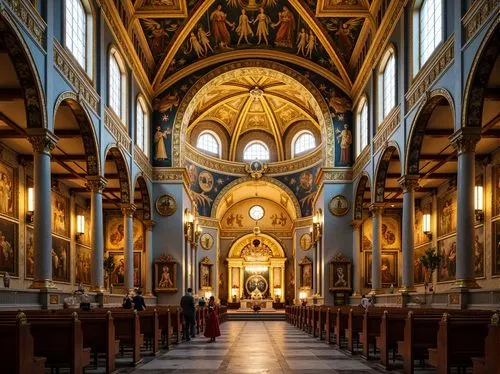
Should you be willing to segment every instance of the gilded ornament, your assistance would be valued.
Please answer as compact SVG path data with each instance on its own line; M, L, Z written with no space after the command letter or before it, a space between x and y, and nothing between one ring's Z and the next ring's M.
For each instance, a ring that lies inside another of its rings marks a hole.
M214 239L212 235L208 233L203 233L200 238L200 242L201 248L205 250L209 250L212 248L214 241Z
M335 195L330 201L328 206L329 208L330 213L335 216L343 216L347 214L350 208L350 203L345 196L341 195Z
M175 198L167 194L166 194L157 198L155 205L156 209L158 213L159 214L163 216L168 216L167 217L172 215L176 212L177 208L177 204Z
M312 247L312 238L310 233L304 233L300 238L299 240L300 246L303 251L307 251L311 249Z

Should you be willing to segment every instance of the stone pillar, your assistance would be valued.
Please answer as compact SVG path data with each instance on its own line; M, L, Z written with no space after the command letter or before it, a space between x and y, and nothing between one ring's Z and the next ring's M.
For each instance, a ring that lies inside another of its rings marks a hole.
M87 187L92 191L91 200L91 246L93 250L92 258L91 291L97 292L101 292L105 291L104 284L104 274L103 263L104 251L103 214L102 193L107 184L107 180L100 176L87 176Z
M153 230L156 222L152 220L144 220L145 232L145 256L144 260L146 265L145 268L145 294L151 297L152 293L152 283L154 271L153 266L153 260L152 256L153 250Z
M401 177L398 181L403 190L403 206L402 229L402 254L403 258L402 285L401 292L407 292L414 291L414 262L413 258L414 254L414 240L415 218L415 210L414 191L418 184L419 175L406 175Z
M268 267L269 277L269 284L270 298L274 300L274 268L272 265Z
M232 266L230 265L228 265L228 301L232 301L232 295L233 297L232 288L233 285L232 280Z
M372 273L371 278L372 287L371 294L374 294L382 288L381 279L381 238L382 216L384 204L382 203L374 203L370 205L370 210L373 216L372 223Z
M474 288L479 288L474 278L474 237L475 213L474 198L475 176L475 147L480 138L481 129L477 128L466 127L458 130L450 136L450 142L457 151L458 159L457 184L457 254L455 287L463 289Z
M362 220L351 220L351 226L353 230L353 252L352 256L353 264L352 262L353 291L353 295L356 296L361 293L361 268L362 270L361 261L360 234L360 229L362 224Z
M121 208L124 218L124 259L125 265L124 288L124 292L126 293L134 289L134 265L133 252L134 246L133 235L134 237L133 228L133 218L136 207L134 204L129 203L121 204Z
M34 173L34 245L35 266L34 279L30 287L40 289L55 288L52 279L52 259L51 255L52 247L52 238L51 234L52 230L51 197L51 152L59 139L53 133L46 129L38 128L28 128L27 131L29 141L33 147L34 159L33 163Z

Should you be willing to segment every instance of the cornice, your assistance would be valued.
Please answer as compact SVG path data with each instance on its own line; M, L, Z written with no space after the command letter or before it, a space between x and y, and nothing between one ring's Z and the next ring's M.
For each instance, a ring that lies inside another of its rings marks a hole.
M471 6L463 17L462 19L462 23L465 33L465 43L469 42L473 38L477 32L486 21L491 17L495 15L498 17L498 9L500 6L500 2L497 0L476 0Z
M119 144L121 144L127 152L131 153L131 144L132 142L130 137L127 132L127 128L122 124L120 120L117 119L115 114L106 106L105 113L105 118L104 122L107 129L109 131Z
M186 168L180 167L182 168L158 167L153 167L153 182L172 183L185 183L188 187L191 182Z
M199 226L204 227L210 227L218 229L219 227L219 220L217 219L212 218L203 216L199 216L197 217Z
M100 97L94 87L80 67L76 65L64 47L55 39L53 40L54 50L54 63L56 67L72 86L80 98L86 101L91 109L97 114L99 113L99 107Z
M388 140L391 134L399 127L401 120L400 105L395 106L391 111L378 128L377 133L373 139L373 154L377 153L377 151L383 147L383 146Z
M325 183L345 183L352 182L353 176L351 168L321 168L317 174L315 182L319 189Z
M452 34L441 46L426 63L413 80L405 96L406 104L406 112L409 112L419 100L423 96L442 73L450 66L454 59L454 34Z
M297 218L294 222L293 230L294 229L298 229L312 226L313 222L313 220L311 216L307 216L309 217L305 217Z
M27 0L4 0L3 2L8 5L8 6L26 28L29 33L40 47L45 50L46 27L47 27L46 23L31 2Z
M134 160L136 163L147 177L151 180L153 179L153 169L149 159L147 157L141 149L136 145L134 147Z

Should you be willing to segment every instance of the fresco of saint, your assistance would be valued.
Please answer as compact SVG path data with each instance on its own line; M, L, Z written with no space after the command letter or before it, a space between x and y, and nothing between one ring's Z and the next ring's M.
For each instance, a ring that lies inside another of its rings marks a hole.
M279 14L279 21L271 25L274 28L279 27L276 33L274 44L279 47L289 48L293 48L294 38L294 33L296 25L294 16L287 6L283 6L283 10Z
M231 27L231 29L234 29L235 25L227 20L227 15L222 10L222 6L219 4L216 9L211 13L210 18L212 34L215 39L216 45L222 48L229 48L231 43L231 39L230 32L227 26Z

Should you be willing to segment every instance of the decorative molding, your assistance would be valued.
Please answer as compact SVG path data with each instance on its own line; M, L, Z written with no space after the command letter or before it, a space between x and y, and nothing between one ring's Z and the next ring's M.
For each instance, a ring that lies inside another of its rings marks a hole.
M481 27L491 16L498 15L498 10L500 3L498 0L476 0L471 6L462 19L462 24L465 31L465 43L469 42L475 35L476 33Z
M220 220L207 217L199 216L196 218L198 219L198 223L200 227L205 227L218 228L219 226L219 221Z
M451 145L457 150L457 154L460 156L461 154L474 152L477 144L481 138L481 128L475 127L462 127L452 134L449 138Z
M358 156L355 161L355 163L352 169L353 171L353 179L357 179L356 178L361 172L364 168L370 159L371 150L369 146L367 146Z
M373 139L373 154L377 153L378 150L382 148L384 144L386 144L391 134L399 127L401 121L400 104L394 108L384 120L378 128L377 133Z
M127 132L127 130L123 124L117 119L114 113L110 109L106 107L105 114L105 126L117 141L120 144L131 154L131 144L132 142L130 137Z
M32 144L34 153L40 153L50 155L52 151L55 147L59 139L59 138L50 131L44 128L29 128L26 130L29 142Z
M405 95L406 103L406 111L409 112L422 96L426 94L431 86L437 79L451 64L454 59L454 34L452 34L440 47L418 73L411 83L411 85Z
M188 192L190 191L189 186L191 181L186 168L177 168L157 167L153 167L153 182L174 183L183 183Z
M78 97L86 101L95 113L99 113L99 106L100 98L94 87L80 67L76 65L64 47L54 38L54 61L55 65L72 86L78 94Z
M136 163L147 177L151 180L153 179L153 169L151 164L149 160L142 150L136 145L134 147L134 160Z
M7 4L12 11L19 19L25 26L29 33L41 48L45 49L44 44L45 46L46 23L31 2L27 0L5 0L4 3Z
M321 168L317 174L315 182L319 190L319 186L326 182L341 182L339 183L351 182L353 178L352 170L349 168Z
M86 183L87 188L94 193L102 193L103 191L106 187L108 182L106 178L105 178L101 176L97 175L95 176L87 176L87 185Z

